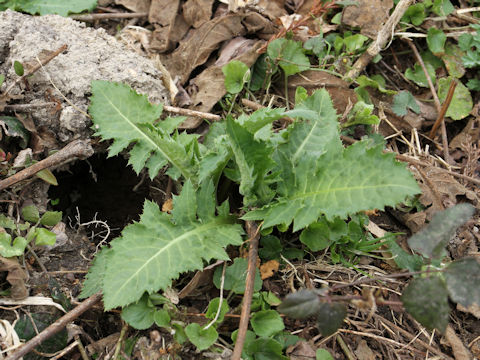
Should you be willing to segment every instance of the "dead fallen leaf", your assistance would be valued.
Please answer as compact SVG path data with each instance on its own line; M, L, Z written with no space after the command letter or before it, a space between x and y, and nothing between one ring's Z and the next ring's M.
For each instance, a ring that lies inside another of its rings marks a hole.
M314 347L308 342L301 340L303 341L298 341L295 345L291 346L286 350L286 354L287 354L290 360L300 360L315 359L316 356Z
M393 0L357 0L354 5L346 6L343 12L342 19L342 23L354 27L360 27L360 33L373 39L376 39L379 30L388 18L390 9L393 7Z
M133 12L148 12L150 7L151 1L152 0L115 0L116 5L121 5L130 10Z
M173 209L173 200L174 199L170 198L163 203L162 207L162 211L170 213Z
M365 340L361 340L357 348L354 352L357 356L358 360L375 360L378 355L380 359L382 357L372 351Z
M271 277L278 271L279 267L279 262L276 260L271 260L261 265L260 268L261 279L264 280Z
M28 295L28 291L26 287L25 282L28 277L24 270L21 267L17 260L13 258L5 258L0 255L0 271L7 271L8 273L6 280L12 285L11 292L11 297L16 300L20 300L25 299Z
M160 52L164 52L172 49L175 42L171 39L171 35L181 31L184 27L176 25L180 1L178 0L152 0L149 13L149 22L154 24L155 28L152 34L151 49Z
M474 143L480 139L480 117L475 118L471 118L461 132L457 135L454 138L449 144L450 148L457 148L461 149L464 148L464 144L470 143Z
M474 316L478 319L480 319L480 305L474 304L470 305L468 308L463 306L462 305L457 303L457 309L463 312L472 314Z
M445 337L446 341L451 348L455 359L458 360L470 360L473 358L472 355L465 346L450 325L448 325L445 333Z
M190 84L186 90L190 93L192 104L189 109L205 112L209 112L218 101L224 96L226 92L224 84L224 76L220 66L214 66L209 67L196 77L190 81ZM244 62L249 67L253 65L259 55L256 51L265 43L262 41L258 41L253 44L243 53L234 59ZM191 117L181 124L180 128L187 129L192 129L198 127L198 125L202 123L202 119Z
M199 27L211 19L212 15L212 7L215 0L189 0L182 6L183 10L183 15L186 23L195 28Z
M187 39L181 41L177 49L171 54L162 57L161 61L168 70L174 79L177 75L180 79L179 83L182 85L188 80L192 71L197 67L205 63L212 52L216 50L224 41L229 40L237 36L246 34L246 30L242 23L245 15L237 14L231 14L215 18L205 23L197 29L191 30L188 35Z
M262 14L266 16L271 20L273 21L282 16L287 14L287 11L285 9L285 1L283 0L259 0L257 5L256 6L256 7L261 9Z
M335 76L322 71L317 71L310 70L288 77L288 87L289 99L294 99L296 89L299 85L303 87L308 91L309 95L318 89L325 88L329 93L335 108L339 114L343 114L349 103L354 105L357 101L357 97L355 92L349 88L349 84L345 81ZM283 84L279 84L279 88L284 89Z

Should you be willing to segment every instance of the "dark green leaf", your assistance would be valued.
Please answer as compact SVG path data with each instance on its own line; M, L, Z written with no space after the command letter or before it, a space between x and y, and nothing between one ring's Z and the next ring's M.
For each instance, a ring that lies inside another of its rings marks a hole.
M137 302L129 305L123 308L121 315L122 319L128 323L128 324L136 329L141 330L147 329L153 325L154 321L154 317L156 310L154 306L149 302L148 298L148 294L144 294Z
M465 258L453 262L449 264L444 273L447 287L450 297L454 301L466 307L468 307L473 304L480 306L480 265L475 258Z
M283 330L285 326L282 319L277 311L273 310L265 310L254 313L250 320L251 325L254 331L258 336L263 337L270 337L279 332Z
M425 5L422 3L418 3L413 5L412 5L406 10L402 19L402 21L407 22L411 22L413 25L418 26L422 24L426 17Z
M37 228L35 231L35 244L39 246L44 245L54 245L56 241L56 234L46 229L42 228Z
M218 333L214 327L209 327L208 329L204 330L199 324L195 323L191 323L185 328L185 332L189 340L196 346L198 350L207 350L210 346L214 344L218 337Z
M318 311L317 316L317 325L321 334L326 337L334 333L341 327L347 312L346 305L342 303L322 303Z
M469 91L461 81L455 80L451 77L439 79L438 84L438 94L439 100L443 103L447 96L448 90L452 81L457 81L457 85L455 89L453 97L445 116L452 118L454 120L459 120L467 117L470 113L473 107L473 103L471 95Z
M43 169L36 173L35 176L41 179L49 184L54 186L58 186L58 183L56 178L52 172L48 169Z
M32 223L35 224L39 221L40 217L39 212L36 206L34 205L27 205L29 206L24 206L21 210L22 217L24 220Z
M428 82L424 72L422 68L419 64L415 64L413 69L409 68L405 71L405 77L410 80L414 82L419 86L424 87L429 87ZM430 78L433 84L436 82L435 71L434 67L429 63L424 63Z
M273 41L268 45L267 53L271 59L277 63L282 69L287 77L294 74L310 69L310 63L308 59L305 55L301 43L291 40L281 38Z
M432 53L436 55L440 55L444 53L444 48L446 40L446 36L442 30L432 27L428 29L427 38L427 44L429 49Z
M449 315L450 309L448 303L448 293L445 284L439 276L431 276L427 278L418 278L413 280L404 291L401 298L406 310L418 321L423 325L432 331L435 328L443 333L449 321Z
M15 117L7 116L0 116L0 124L5 132L5 135L9 137L15 137L20 138L19 144L22 148L26 148L30 139L30 134L25 128L21 122Z
M314 292L310 290L301 290L294 293L289 294L285 299L278 307L278 311L290 317L297 319L304 319L309 317L315 314L319 311L321 307L321 303L319 299L319 295Z
M432 220L426 228L412 236L408 241L408 243L412 250L416 251L424 256L428 258L434 258L441 259L446 255L445 248L447 244L454 234L457 228L465 223L474 213L474 208L471 204L461 204L435 214Z
M19 256L23 255L25 249L28 243L27 239L23 237L16 237L12 245L11 240L11 235L4 232L0 232L0 255L7 258L10 257Z
M329 228L326 222L318 222L310 225L305 229L304 229L300 235L300 241L308 247L312 251L319 251L324 249L328 247L332 242L330 239L330 233Z
M170 316L167 310L165 309L158 309L160 310L156 310L153 317L154 319L155 324L159 327L168 327L170 324Z
M212 299L209 303L207 310L205 314L205 317L209 319L214 319L218 311L220 299L219 297ZM220 312L218 317L217 319L217 323L221 323L223 321L225 314L229 311L229 307L226 299L223 299Z
M254 360L287 360L289 359L281 354L283 349L282 344L275 340L270 338L260 338L251 342L250 346L248 348L249 352L254 355Z
M402 269L406 269L412 272L419 271L424 264L423 258L416 254L410 254L408 253L396 243L395 239L390 239L387 243L388 248L392 255L394 260L398 267Z
M22 64L18 61L14 61L14 67L15 73L19 76L23 76L24 74L24 68Z
M420 108L415 99L413 95L408 91L402 91L394 96L392 108L396 115L403 116L407 114L407 109L409 108L413 111L418 114L420 112Z
M34 312L28 315L22 315L15 325L15 331L19 338L28 341L41 332L56 321L58 317L53 313L46 312L38 313ZM56 352L64 349L67 345L67 340L68 336L67 331L64 327L58 333L54 333L51 337L45 340L35 348L36 351L44 353L56 353ZM31 360L37 360L44 359L46 358L36 354L34 354L28 358ZM28 359L25 356L24 359Z
M250 71L248 67L242 62L237 60L233 60L228 63L222 67L222 71L225 77L225 87L228 92L232 94L236 94L240 92L243 88L244 84L249 81L250 75Z
M262 236L260 240L259 256L264 260L268 260L279 259L283 249L281 242L276 236L270 235Z
M62 219L62 212L60 211L46 211L42 216L40 220L40 223L45 226L54 226L59 223Z
M233 264L227 267L225 272L224 287L225 290L231 290L237 294L243 294L245 290L245 284L247 273L247 260L243 258L236 258ZM217 267L214 274L213 281L218 290L220 287L222 271L221 267ZM262 281L258 269L256 269L255 276L254 287L254 291L259 291L262 286Z

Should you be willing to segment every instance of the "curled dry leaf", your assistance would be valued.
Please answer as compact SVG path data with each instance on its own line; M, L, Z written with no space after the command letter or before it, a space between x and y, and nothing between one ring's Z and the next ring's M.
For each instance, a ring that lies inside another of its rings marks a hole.
M389 13L393 5L393 0L357 0L354 5L346 6L343 12L342 23L347 25L360 28L360 33L373 39L376 39L379 31L389 17Z
M20 300L26 298L28 295L28 291L26 287L25 282L27 279L27 275L18 262L15 258L5 258L0 256L0 271L8 271L7 280L12 286L11 291L11 297L16 300Z
M270 260L260 266L260 271L261 279L264 280L271 277L278 271L279 267L279 262L276 260Z
M349 105L349 103L353 105L357 102L357 97L355 92L351 89L349 89L349 84L345 81L335 76L322 71L317 71L310 70L288 77L288 87L289 99L294 99L296 88L300 86L304 87L310 96L317 89L325 88L329 93L333 101L333 104L338 114L343 114L345 110ZM283 83L278 87L283 89Z

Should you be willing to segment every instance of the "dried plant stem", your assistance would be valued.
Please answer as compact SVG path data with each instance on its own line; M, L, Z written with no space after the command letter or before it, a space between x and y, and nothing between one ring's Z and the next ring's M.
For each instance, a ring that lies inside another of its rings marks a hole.
M195 117L202 118L213 121L219 121L221 120L221 116L209 113L188 109L170 106L164 105L163 108L166 112L174 113L176 114Z
M376 39L358 59L355 63L350 71L346 74L346 78L356 79L360 73L370 62L374 57L382 51L393 35L395 27L398 23L406 10L415 1L411 0L402 0L396 5L395 9L389 18L379 31Z
M3 190L23 180L30 178L38 172L44 169L60 165L66 162L71 161L77 158L82 159L90 157L94 152L88 140L74 140L56 153L11 176L6 179L0 181L0 190Z
M104 13L90 14L74 15L68 16L74 20L81 21L89 22L98 20L111 19L125 19L138 18L147 17L148 13L144 12L140 13L122 13L119 12L115 13Z
M260 235L259 234L259 227L252 221L246 221L246 229L249 236L249 243L248 264L246 281L240 320L237 337L233 354L231 358L233 360L241 360L241 356L249 323L251 303L254 290L254 283L256 268L256 264L258 253L258 247Z
M17 360L19 359L31 351L37 346L47 339L54 335L63 329L66 325L74 320L87 310L100 301L102 296L101 293L98 293L93 295L84 301L78 306L63 316L45 329L26 343L15 352L6 358L5 360Z
M50 54L45 58L41 60L41 63L37 64L30 69L23 75L15 80L6 90L4 94L8 94L13 88L15 85L22 81L26 78L34 73L43 66L47 64L54 58L66 50L67 50L68 46L65 44L59 48L55 51Z
M443 123L444 123L444 117L453 97L454 91L458 83L454 80L452 80L448 91L447 96L443 104L440 108L438 112L438 116L433 126L429 135L429 137L433 139L435 136L439 126Z

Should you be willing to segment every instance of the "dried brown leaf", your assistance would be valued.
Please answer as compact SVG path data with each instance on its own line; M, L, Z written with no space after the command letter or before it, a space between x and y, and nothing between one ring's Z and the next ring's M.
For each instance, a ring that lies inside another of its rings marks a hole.
M212 15L212 7L215 0L189 0L182 6L183 10L183 15L186 23L195 28L199 27L211 19Z
M20 300L25 299L28 295L28 291L24 282L28 279L27 275L18 262L15 258L5 258L0 256L0 271L7 271L8 273L6 280L12 285L11 292L11 297L16 300Z
M360 33L373 39L376 39L378 32L382 27L384 23L389 17L389 12L393 5L393 0L357 0L355 4L344 8L342 19L343 23L353 27L360 27Z

